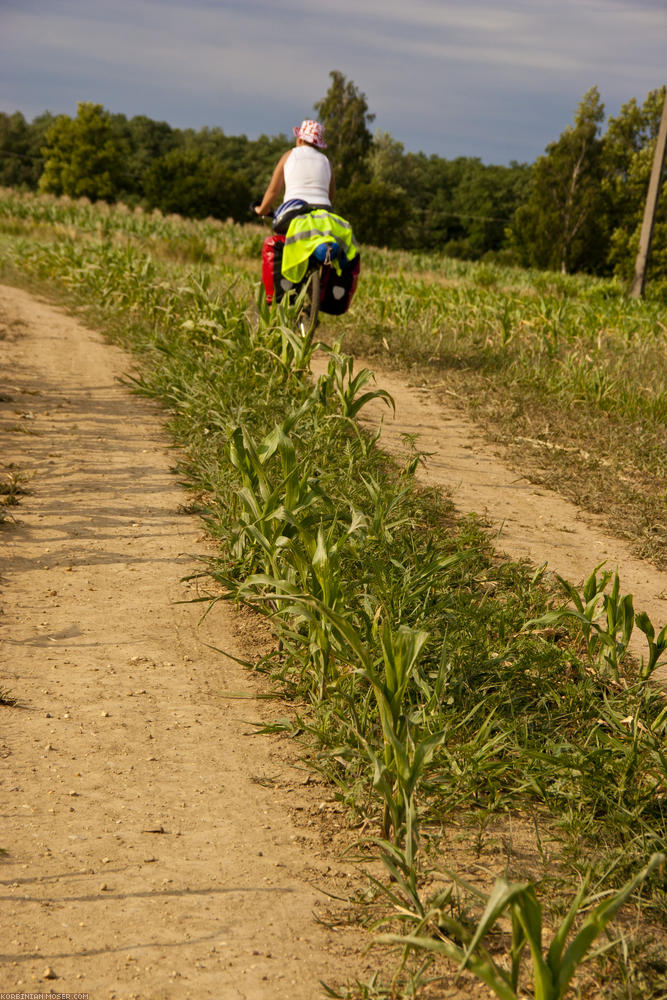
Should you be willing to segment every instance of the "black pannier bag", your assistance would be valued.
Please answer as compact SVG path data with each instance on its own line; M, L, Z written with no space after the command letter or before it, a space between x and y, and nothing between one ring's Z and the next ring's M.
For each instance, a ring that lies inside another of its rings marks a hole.
M320 311L332 315L341 315L348 310L357 285L360 269L360 256L359 254L350 262L345 261L341 267L341 275L337 274L333 267L323 267L322 272L320 303Z

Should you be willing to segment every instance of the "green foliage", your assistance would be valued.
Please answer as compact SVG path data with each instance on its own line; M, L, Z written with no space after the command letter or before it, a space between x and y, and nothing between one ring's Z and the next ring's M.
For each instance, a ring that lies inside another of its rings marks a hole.
M39 182L39 190L60 195L114 201L123 185L126 155L126 150L117 142L110 114L99 105L80 101L76 118L72 119L65 115L58 116L46 133L44 150L44 169Z
M363 243L394 248L408 245L412 240L411 234L414 213L408 197L404 192L378 180L367 182L361 182L339 192L336 199L335 211L352 221L356 238Z
M145 197L146 193L144 185L146 174L154 164L173 149L181 148L183 140L178 130L174 130L165 122L154 121L146 116L136 116L128 120L122 115L113 115L112 120L119 144L128 151L122 196L130 201Z
M370 172L370 180L390 186L396 190L405 192L405 154L404 145L392 137L390 133L377 130L373 136L372 143L368 155L368 164Z
M603 672L608 671L615 681L619 681L619 666L626 653L635 623L646 636L649 647L649 659L641 664L640 675L643 680L649 679L666 647L667 625L656 639L654 629L644 612L635 616L632 594L621 595L618 570L613 574L609 571L598 572L604 564L599 564L584 583L581 595L575 587L557 574L560 585L572 602L572 606L548 613L526 626L543 625L552 626L568 620L578 623L585 642L587 655ZM612 587L606 590L611 579Z
M664 88L651 92L641 106L632 99L600 135L605 111L595 87L583 97L573 122L534 164L485 165L478 158L462 157L449 161L438 156L409 152L387 132L370 133L372 119L364 93L335 69L326 95L315 104L315 112L327 126L328 154L337 173L336 211L349 218L360 241L378 247L436 250L452 258L516 263L548 270L615 274L627 281L632 275ZM201 218L245 220L252 196L265 189L277 160L292 145L287 136L228 136L219 128L180 130L142 116L111 115L98 105L81 104L76 120L44 114L28 125L20 114L0 114L0 184L33 187L58 194L111 200ZM667 224L658 217L650 256L647 294L663 300L667 286Z
M371 148L372 136L368 126L376 117L369 113L365 95L339 71L330 71L331 84L324 98L313 106L320 122L324 125L328 156L331 161L335 175L337 188L344 189L368 178L366 159Z
M596 272L604 261L605 240L600 228L600 220L604 215L604 205L601 188L602 178L602 141L598 135L605 112L596 87L587 92L579 106L573 126L567 128L556 142L551 143L533 167L531 191L528 201L517 212L512 226L513 244L520 254L520 262L525 265L569 272L580 270Z
M618 116L610 119L604 141L605 174L603 185L611 206L610 223L613 228L608 249L608 261L615 274L628 283L633 277L646 198L666 89L663 87L649 93L641 108L634 99L622 107ZM664 220L664 201L665 195L663 190L663 209L656 220L648 271L649 280L667 281L667 224Z
M40 116L29 125L20 111L10 115L0 112L0 186L12 186L36 189L43 167L41 148L44 142L44 135L54 120L50 112Z
M218 160L200 150L193 149L175 149L154 160L143 176L143 188L149 208L157 208L165 214L178 213L195 218L204 218L209 216L220 219L233 218L238 220L246 218L251 197L250 189L240 175L232 172Z
M187 130L179 135L185 148L198 150L225 165L231 172L239 174L254 192L263 191L266 187L277 162L285 151L294 144L283 135L271 137L262 134L257 140L250 140L243 136L227 136L218 128L203 128L197 132Z
M523 954L528 950L532 967L532 989L530 995L536 1000L562 1000L569 993L573 978L594 944L620 909L656 869L665 870L665 854L655 853L645 867L616 892L607 895L590 910L592 900L585 898L587 884L583 883L553 936L548 949L543 946L543 909L533 885L526 883L510 883L500 877L486 901L485 911L473 933L460 921L450 916L445 909L451 894L442 894L425 916L418 912L413 916L417 931L406 936L386 935L379 939L404 945L405 949L439 954L456 963L461 971L468 969L489 987L500 1000L517 1000L527 994L521 984ZM506 914L511 920L510 969L505 969L483 945L483 940ZM433 928L433 936L421 936L422 930ZM575 932L575 920L584 916Z

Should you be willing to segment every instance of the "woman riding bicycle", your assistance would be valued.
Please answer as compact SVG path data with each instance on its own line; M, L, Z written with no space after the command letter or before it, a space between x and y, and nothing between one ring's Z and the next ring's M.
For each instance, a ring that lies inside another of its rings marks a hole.
M262 256L263 265L262 276L267 302L281 301L284 295L309 285L308 321L300 324L306 332L312 332L317 321L318 310L336 315L346 311L354 293L359 272L359 253L349 222L333 213L332 205L335 189L334 175L328 158L320 151L326 148L323 125L313 120L304 120L299 127L295 127L296 146L282 156L275 168L264 196L254 209L259 216L268 214L284 187L284 200L273 216L273 235L264 241Z
M283 155L276 166L263 198L254 211L261 216L269 213L284 187L284 201L276 213L273 227L275 232L284 234L291 219L305 211L315 208L331 209L335 190L335 181L329 159L320 151L326 148L323 125L313 120L304 120L299 127L293 129L296 139L295 147Z

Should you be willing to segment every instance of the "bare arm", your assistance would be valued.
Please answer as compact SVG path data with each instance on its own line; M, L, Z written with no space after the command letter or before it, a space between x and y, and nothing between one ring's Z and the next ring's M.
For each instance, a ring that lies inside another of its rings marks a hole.
M273 206L284 186L284 165L291 151L290 150L283 155L276 166L261 203L254 208L258 215L265 215Z

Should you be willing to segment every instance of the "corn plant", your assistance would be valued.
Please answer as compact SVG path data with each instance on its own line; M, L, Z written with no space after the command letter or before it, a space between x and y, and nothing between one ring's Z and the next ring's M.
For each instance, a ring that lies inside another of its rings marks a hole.
M372 511L369 517L369 536L390 545L395 535L412 523L412 517L406 508L405 501L411 492L409 485L401 490L393 491L390 497L387 496L381 482L370 474L359 476L367 494L368 501L372 507Z
M338 402L341 414L345 418L351 420L355 419L361 409L372 400L381 399L395 411L395 405L391 396L386 390L380 389L370 390L360 395L361 390L374 378L373 372L365 368L354 374L354 358L349 355L344 355L334 348L330 355L327 375L324 378L333 391Z
M635 615L635 625L645 634L649 648L649 656L646 662L642 659L640 673L641 679L647 679L651 676L658 664L658 662L662 655L667 649L667 623L661 630L656 638L655 629L646 612L641 612Z
M8 508L19 504L19 497L28 493L28 489L23 485L26 481L26 476L20 472L9 471L0 475L0 525L9 513Z
M559 575L555 575L562 588L572 601L575 607L575 612L571 614L580 622L587 647L587 651L590 658L594 658L598 643L597 634L600 630L595 628L595 619L597 618L599 605L604 602L605 589L612 575L610 571L603 571L598 578L598 572L604 564L600 562L586 580L581 597L573 585ZM566 616L571 613L564 609L563 614Z
M427 632L403 627L395 630L384 622L380 634L383 663L382 673L369 658L360 670L360 674L370 685L376 701L383 733L383 750L381 758L367 746L367 752L374 766L374 786L381 794L384 801L382 828L383 836L388 840L392 834L395 844L403 838L406 814L413 808L414 794L425 769L444 737L442 732L415 739L409 719L409 712L406 703L407 692L423 648L429 637Z
M322 498L314 485L308 464L303 470L298 460L294 445L286 433L284 424L277 427L256 446L247 428L236 427L230 436L229 453L231 464L241 473L242 485L237 493L240 509L236 531L236 555L242 555L249 539L261 553L265 571L275 577L280 577L280 552L288 543L290 537L296 532L299 519ZM280 460L280 474L275 481L269 474L269 462L277 452Z
M526 989L520 982L523 970L522 960L527 948L531 959L532 981L531 996L536 1000L562 1000L567 994L578 969L587 956L595 940L602 934L621 907L654 871L665 869L665 854L658 853L653 855L646 866L620 889L612 893L602 893L592 899L586 898L587 880L583 882L545 951L543 941L543 908L532 883L510 883L499 877L489 897L459 879L455 880L486 902L483 914L474 932L446 911L452 892L447 890L434 900L425 915L402 910L401 915L405 921L415 925L414 933L381 935L379 941L402 944L406 954L410 951L440 955L456 963L460 971L468 970L481 980L502 1000L515 1000L526 995ZM504 916L511 920L511 939L508 951L509 969L503 968L483 945L483 940Z
M626 653L635 622L633 599L632 594L620 595L620 584L618 572L615 572L611 591L604 595L603 608L606 619L606 628L600 630L599 638L601 646L600 655L603 663L608 666L614 677L618 680L618 667L620 661Z
M314 330L304 334L295 329L300 300L294 305L282 302L271 307L266 306L265 300L259 308L259 323L267 331L277 333L278 343L275 349L267 344L263 349L279 362L285 375L294 374L304 374L309 371L310 361L315 351L327 346L321 342L314 339ZM264 298L260 285L260 296Z
M425 631L401 627L393 629L385 622L379 631L383 667L378 670L370 641L376 630L366 621L366 637L360 636L358 626L339 601L340 587L330 580L331 558L320 535L315 568L323 582L322 597L297 592L293 586L283 582L276 591L261 594L259 600L283 605L286 614L309 625L309 634L320 646L320 654L328 659L334 656L342 663L356 664L355 674L367 682L376 702L382 733L382 745L379 753L375 750L369 738L360 731L356 734L374 770L373 786L383 799L382 836L397 846L403 841L409 821L410 838L416 837L417 826L415 800L416 790L435 751L445 737L442 732L415 738L409 719L407 701L408 689L428 635ZM249 578L247 585L276 583L273 579L262 576ZM416 841L408 848L411 860L416 856Z
M579 623L585 642L588 657L618 681L620 663L626 654L635 623L645 633L649 646L649 658L647 664L641 663L640 676L645 680L654 671L660 657L667 647L667 625L663 629L655 640L655 630L646 613L635 614L632 594L621 595L618 571L613 576L612 587L608 593L604 590L612 577L610 570L596 575L604 564L600 563L585 582L581 596L574 586L560 576L556 575L562 588L572 601L574 607L567 607L551 612L529 622L525 627L556 625L571 619Z
M335 628L360 663L356 673L368 683L375 699L381 724L383 744L379 754L362 734L358 734L374 770L373 784L384 802L381 828L384 839L398 846L403 840L408 825L410 869L416 854L416 833L417 827L415 801L416 790L435 751L445 737L442 732L415 738L410 722L407 701L408 689L428 636L427 632L406 627L393 628L385 621L380 630L380 642L382 653L382 670L378 669L370 649L359 641L352 625L341 616L333 616L326 610Z
M303 669L317 677L317 700L323 702L339 673L339 663L348 662L347 650L339 642L340 630L332 626L332 618L344 617L346 607L345 590L339 569L340 549L346 538L332 541L336 525L334 520L326 534L320 524L315 534L307 525L299 524L293 538L284 545L281 563L284 571L282 577L259 574L250 575L238 589L239 596L249 601L268 602L272 608L280 608L278 626L285 656L293 651L293 660L301 660Z
M376 845L414 936L442 936L445 923L419 924L434 907L421 902L419 830L442 828L450 811L540 807L570 838L554 869L575 872L594 841L596 862L627 871L665 840L665 711L651 685L607 684L626 651L631 618L650 644L643 677L654 671L667 641L598 567L581 592L569 594L570 620L581 623L589 657L604 669L586 671L561 643L542 643L521 630L543 608L544 590L527 585L518 567L488 560L489 543L471 522L454 522L450 508L430 491L416 492L408 474L397 479L357 421L371 397L392 404L336 347L314 389L304 375L313 343L299 340L278 311L250 304L262 237L259 228L193 223L67 200L11 197L21 243L8 235L2 273L26 275L104 311L104 328L120 343L137 351L142 391L166 402L183 459L179 472L201 500L220 551L208 566L230 595L263 607L273 623L280 649L259 662L288 693L311 703L296 719L318 749L309 756L363 823L365 812L383 816ZM664 315L648 301L629 308L610 282L589 287L573 278L491 268L481 273L468 261L368 250L380 273L367 271L350 314L334 321L356 350L384 351L451 377L451 388L483 409L487 395L505 402L508 420L534 395L551 440L558 444L558 408L567 412L560 443L577 446L598 406L627 429L630 419L637 432L613 435L622 458L600 452L659 481L665 453L659 439L665 414ZM409 644L426 631L441 652L439 664L421 648L402 690L396 658L410 662ZM464 548L480 569L439 581L436 566ZM466 951L474 932L453 941ZM483 952L480 940L467 967ZM429 796L420 798L428 774Z

